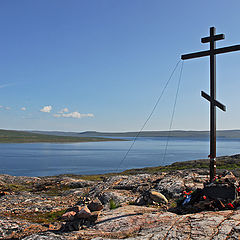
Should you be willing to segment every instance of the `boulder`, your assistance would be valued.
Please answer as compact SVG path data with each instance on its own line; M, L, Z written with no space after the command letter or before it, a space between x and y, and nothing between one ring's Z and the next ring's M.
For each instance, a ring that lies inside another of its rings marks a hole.
M77 213L77 212L81 211L82 207L82 206L77 205L73 207L67 209L66 212L72 212L72 211Z
M182 177L178 176L173 176L172 174L168 174L158 183L157 190L161 192L170 197L175 197L173 198L180 197L182 193L185 189L184 181Z
M98 211L102 210L104 206L102 204L100 201L101 200L96 199L92 201L87 205L88 208L91 212Z
M62 219L65 221L73 221L76 214L76 212L74 211L69 211L67 212L62 215Z
M80 219L90 219L91 217L91 211L87 208L89 207L85 206L75 215L75 218Z
M154 201L158 203L162 203L163 202L167 204L168 204L168 201L166 197L162 194L156 191L152 190L151 192L150 190L150 198Z
M104 205L108 205L111 199L118 205L119 205L127 201L128 199L127 197L117 192L111 192L109 191L107 192L108 191L101 193L98 197L102 204Z
M89 219L92 223L93 222L97 221L98 218L101 213L101 211L95 211L91 214L91 218Z

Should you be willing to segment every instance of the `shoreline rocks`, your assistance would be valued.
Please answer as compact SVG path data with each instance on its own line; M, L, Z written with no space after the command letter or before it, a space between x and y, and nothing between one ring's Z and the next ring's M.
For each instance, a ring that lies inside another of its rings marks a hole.
M23 239L27 240L48 239L70 240L83 239L116 239L125 238L129 240L162 239L237 239L240 233L240 210L210 211L205 211L191 214L186 211L182 216L171 210L176 208L176 200L184 196L184 190L188 193L192 190L196 193L204 188L204 184L208 178L205 170L180 170L172 172L162 173L112 176L101 181L86 181L78 178L61 176L37 178L25 177L17 177L6 175L0 175L0 191L4 192L0 197L0 239ZM210 203L201 198L198 203L202 206ZM227 181L232 181L232 177L226 177Z

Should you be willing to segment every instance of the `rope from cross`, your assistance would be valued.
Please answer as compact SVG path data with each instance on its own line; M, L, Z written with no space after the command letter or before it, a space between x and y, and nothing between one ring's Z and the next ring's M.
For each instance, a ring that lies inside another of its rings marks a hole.
M201 41L203 43L210 43L210 50L193 53L182 55L180 59L185 60L194 58L198 58L206 56L210 56L210 96L202 91L201 95L210 102L210 159L210 182L212 182L216 175L216 107L220 108L221 110L226 111L226 107L222 104L216 100L216 55L219 54L231 52L240 50L240 45L235 45L216 49L216 41L221 40L225 38L224 34L220 34L216 35L216 31L215 27L210 27L210 36L202 38Z

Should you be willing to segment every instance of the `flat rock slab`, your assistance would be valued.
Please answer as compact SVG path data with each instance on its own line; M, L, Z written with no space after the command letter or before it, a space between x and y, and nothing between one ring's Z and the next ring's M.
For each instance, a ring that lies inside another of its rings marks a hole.
M221 240L228 239L239 239L240 233L240 210L235 211L227 210L229 211L206 212L184 215L179 215L169 212L163 212L153 208L134 206L125 206L114 210L110 210L102 215L93 227L87 229L69 233L63 233L60 235L66 239L76 240L81 238L85 239L104 240L110 239L145 240L156 240L163 239L167 240L178 239L214 240L221 239Z
M26 221L21 221L5 218L0 218L0 239L21 239L25 236L31 234L48 230L48 228L41 226L43 225L30 223Z
M53 233L49 232L44 232L46 233L34 234L32 235L24 238L21 240L66 240L68 239L60 235L57 235Z
M239 239L240 233L240 210L232 211L205 212L185 215L179 215L169 212L158 211L158 209L138 206L133 206L129 205L105 212L99 218L95 225L90 228L87 228L83 230L66 233L60 232L51 232L39 225L21 221L21 222L5 219L0 219L0 233L1 239L10 239L14 238L19 239L23 239L24 236L26 240L37 239L71 239L69 240L86 239L102 240L113 239L120 239L124 238L128 240L152 240L163 239L167 240L174 239L193 239L200 240L235 239ZM30 228L32 231L32 236L31 233Z

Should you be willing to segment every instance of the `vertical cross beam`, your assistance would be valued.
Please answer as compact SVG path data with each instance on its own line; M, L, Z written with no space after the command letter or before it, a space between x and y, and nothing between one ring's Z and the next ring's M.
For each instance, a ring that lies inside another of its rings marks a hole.
M235 51L240 51L240 45L235 45L216 49L216 41L221 40L225 38L224 34L220 34L216 35L216 30L213 26L210 29L210 36L202 38L201 41L203 43L210 43L210 49L206 51L203 51L187 54L182 55L180 59L184 60L203 57L210 56L210 96L202 91L202 96L210 102L210 159L210 182L212 182L216 174L216 107L220 108L221 110L226 111L226 107L222 104L216 100L216 55L218 54L227 53Z
M216 175L216 106L212 100L210 103L210 179L211 183L212 181ZM215 27L211 27L210 30L210 95L211 99L216 99L216 56L214 53L215 47L216 49L216 44L214 38L216 31Z

